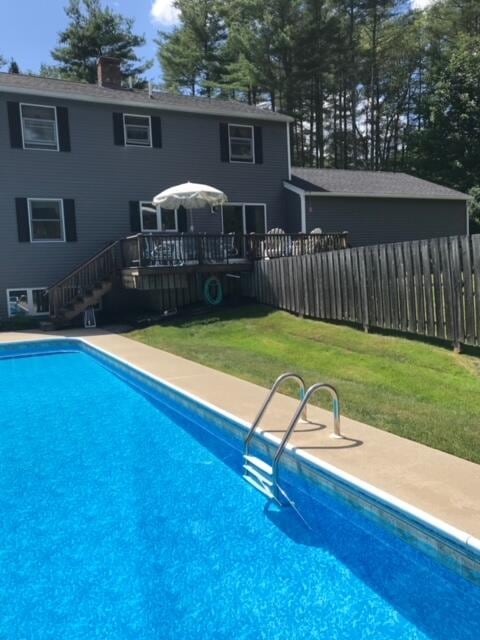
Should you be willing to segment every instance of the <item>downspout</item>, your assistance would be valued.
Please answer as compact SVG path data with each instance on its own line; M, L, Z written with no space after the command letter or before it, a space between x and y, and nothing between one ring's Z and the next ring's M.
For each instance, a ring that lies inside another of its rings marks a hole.
M301 233L306 233L306 197L305 192L301 192L303 193L299 193L301 210Z
M290 122L285 122L286 126L287 146L287 150L288 172L288 179L290 182L291 178L291 157L290 136Z

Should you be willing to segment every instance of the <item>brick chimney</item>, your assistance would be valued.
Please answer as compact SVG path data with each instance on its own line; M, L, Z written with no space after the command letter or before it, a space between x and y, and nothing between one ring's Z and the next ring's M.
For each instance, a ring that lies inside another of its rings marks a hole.
M98 59L97 66L97 81L99 86L116 89L121 88L121 83L122 79L120 67L120 60L113 57L103 56Z

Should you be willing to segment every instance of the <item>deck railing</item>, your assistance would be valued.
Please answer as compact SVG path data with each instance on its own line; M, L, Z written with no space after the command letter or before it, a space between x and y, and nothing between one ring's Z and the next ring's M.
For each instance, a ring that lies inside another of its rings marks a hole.
M83 296L101 281L112 277L120 266L119 257L119 241L115 241L103 248L90 258L78 266L61 279L48 288L47 292L49 299L49 313L52 318L57 318L60 311L69 305L77 298Z
M192 265L225 264L233 264L238 262L313 254L347 247L347 232L337 233L301 234L210 234L143 233L132 236L121 241L122 260L124 267L176 267Z

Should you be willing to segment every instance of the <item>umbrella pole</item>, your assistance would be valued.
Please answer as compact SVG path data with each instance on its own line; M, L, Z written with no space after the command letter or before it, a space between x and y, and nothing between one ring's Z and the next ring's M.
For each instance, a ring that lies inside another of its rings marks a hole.
M188 216L190 219L190 232L194 233L194 226L193 219L192 210L190 207L188 210Z

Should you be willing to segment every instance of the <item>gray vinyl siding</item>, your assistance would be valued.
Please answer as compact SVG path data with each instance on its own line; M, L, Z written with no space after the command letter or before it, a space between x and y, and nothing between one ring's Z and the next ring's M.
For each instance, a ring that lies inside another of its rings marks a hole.
M324 232L339 231L348 231L350 245L357 246L423 239L453 235L463 235L467 232L466 201L394 198L316 197L306 196L306 206L307 232L319 226Z
M283 180L288 177L288 160L285 123L182 113L76 102L72 100L56 100L17 95L0 94L0 317L6 316L6 288L47 287L108 242L130 234L129 201L150 199L164 188L187 181L210 184L224 190L231 201L263 203L267 204L267 228L284 225L285 217ZM10 148L6 101L63 106L68 107L71 152L35 151ZM73 198L75 202L78 242L33 244L18 242L15 201L19 197ZM221 121L260 125L263 132L263 164L233 164L220 162L219 125ZM114 146L112 112L122 112L160 116L162 121L162 149ZM196 231L221 233L221 216L206 210L194 212Z
M285 193L285 201L288 213L285 225L285 231L291 233L301 232L301 200L298 194L290 190L285 188L284 195Z

